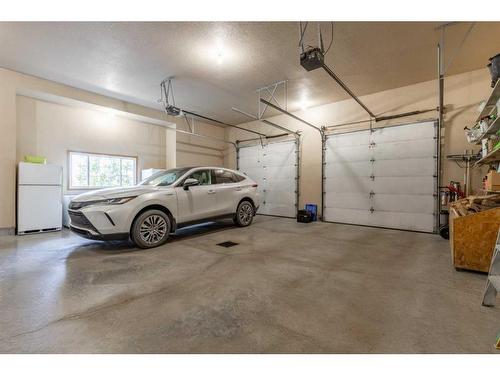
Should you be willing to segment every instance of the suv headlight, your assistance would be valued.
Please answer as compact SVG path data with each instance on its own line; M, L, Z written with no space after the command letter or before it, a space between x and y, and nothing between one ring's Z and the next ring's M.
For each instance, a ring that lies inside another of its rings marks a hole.
M130 197L114 198L107 199L101 200L90 201L80 202L71 202L69 206L69 210L70 209L76 210L95 205L116 205L123 204L137 197L138 196L128 196Z
M99 202L99 204L105 204L114 205L123 204L137 197L138 196L130 196L132 197L113 198L104 200Z

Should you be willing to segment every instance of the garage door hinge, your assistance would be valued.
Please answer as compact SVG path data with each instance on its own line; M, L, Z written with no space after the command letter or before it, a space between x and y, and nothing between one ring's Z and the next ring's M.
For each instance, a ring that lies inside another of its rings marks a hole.
M373 182L375 178L375 176L373 174L370 176L370 178Z
M375 211L373 207L371 207L370 210L371 214L372 213Z
M376 143L372 141L369 143L369 147L372 148L376 146Z
M375 162L375 160L376 159L372 158L371 157L370 162L374 163L372 162Z
M375 194L376 193L372 191L371 190L369 194L370 198L374 198L373 197Z

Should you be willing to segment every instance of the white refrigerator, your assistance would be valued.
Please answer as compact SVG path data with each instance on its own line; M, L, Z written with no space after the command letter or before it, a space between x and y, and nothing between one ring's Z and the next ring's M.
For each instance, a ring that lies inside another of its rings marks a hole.
M62 225L62 167L57 165L20 162L18 168L17 207L17 235L45 232L60 230Z

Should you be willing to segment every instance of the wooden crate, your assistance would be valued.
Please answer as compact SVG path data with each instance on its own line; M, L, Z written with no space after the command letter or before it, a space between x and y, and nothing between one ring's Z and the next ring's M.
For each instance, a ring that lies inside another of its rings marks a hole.
M484 272L488 272L500 224L500 208L495 208L477 213L459 217L453 209L450 212L450 242L453 264L457 269L464 269Z

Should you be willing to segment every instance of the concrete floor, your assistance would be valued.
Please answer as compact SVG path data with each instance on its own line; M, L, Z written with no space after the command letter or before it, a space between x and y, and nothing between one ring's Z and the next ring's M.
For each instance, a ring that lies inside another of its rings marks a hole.
M182 232L162 247L149 250L138 250L125 243L103 243L85 240L67 232L19 237L9 236L0 237L0 352L83 353L196 353L203 352L260 353L275 352L298 353L393 353L498 352L493 347L496 335L500 330L500 307L488 308L480 306L486 275L456 271L451 267L448 242L434 235L323 223L299 224L287 219L258 216L250 228L234 228L230 223L214 224ZM241 244L231 248L218 247L217 243L230 240Z

